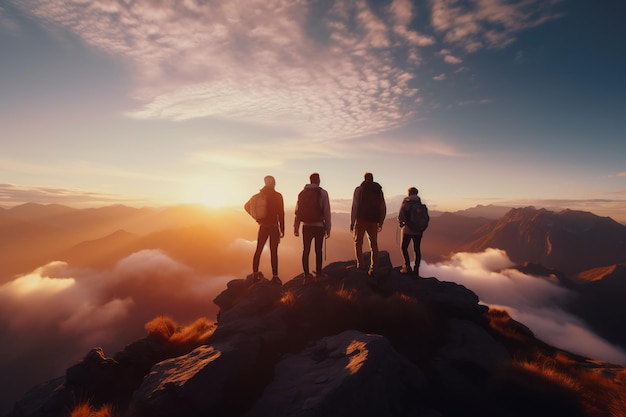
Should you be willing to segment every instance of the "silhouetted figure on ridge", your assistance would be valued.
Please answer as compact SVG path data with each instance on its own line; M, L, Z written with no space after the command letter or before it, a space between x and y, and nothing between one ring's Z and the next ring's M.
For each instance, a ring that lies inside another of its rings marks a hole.
M314 173L310 175L310 183L305 185L304 189L299 193L295 211L294 228L294 236L299 236L300 223L302 223L303 250L302 257L302 262L305 282L310 277L309 258L312 240L315 244L315 275L319 277L322 275L322 249L324 238L329 238L331 229L331 213L328 192L320 187L320 177L318 173Z
M269 238L272 274L272 282L278 284L283 284L278 276L278 247L280 240L284 235L285 224L284 221L284 203L282 194L275 191L275 178L267 175L264 179L265 186L256 194L248 200L243 208L256 220L259 225L256 250L253 259L253 269L252 280L257 281L263 276L259 272L259 268L260 258L265 244Z
M399 209L398 220L402 236L401 243L401 247L404 263L400 271L401 273L408 274L414 271L415 277L419 277L419 268L421 261L421 248L420 248L422 236L428 225L429 220L428 209L421 201L416 187L410 187L408 190L408 196L404 198ZM413 270L411 267L408 248L412 240L415 254L415 261Z
M382 229L386 214L386 206L382 189L379 183L373 181L373 174L367 171L364 175L364 181L354 190L351 214L350 230L354 232L355 253L357 268L361 269L365 269L363 262L363 253L362 249L364 236L367 232L371 253L370 264L368 274L373 276L378 266L378 250L377 235Z

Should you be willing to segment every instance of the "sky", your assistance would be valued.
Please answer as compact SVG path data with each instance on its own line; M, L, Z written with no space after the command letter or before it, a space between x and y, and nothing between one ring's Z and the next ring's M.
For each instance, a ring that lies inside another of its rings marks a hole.
M366 171L372 172L388 197L404 195L409 186L416 186L431 209L453 211L481 204L572 208L590 211L626 223L626 48L625 3L620 1L554 0L387 0L310 0L179 0L3 0L0 9L0 206L9 207L26 202L57 203L80 207L120 204L147 206L189 203L239 207L263 185L263 176L272 174L290 207L311 172L318 172L336 207L349 200Z

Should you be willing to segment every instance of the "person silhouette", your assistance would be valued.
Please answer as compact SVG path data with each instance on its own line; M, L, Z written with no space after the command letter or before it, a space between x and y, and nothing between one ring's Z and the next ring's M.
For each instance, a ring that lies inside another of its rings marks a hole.
M367 171L364 175L364 180L354 191L352 204L350 229L354 234L356 266L360 269L365 269L363 262L363 253L362 249L364 236L367 232L371 254L368 274L373 276L378 267L378 256L379 252L377 239L378 233L382 228L386 215L386 206L382 189L379 183L373 181L373 174Z
M318 277L322 276L322 252L323 240L330 237L331 225L331 213L328 192L320 187L320 177L318 173L314 173L309 176L310 183L305 185L303 190L299 193L295 211L294 228L294 236L299 236L300 223L302 223L302 232L303 244L302 263L305 281L310 278L309 259L312 241L315 241L315 275Z
M429 217L427 207L421 201L416 187L410 187L408 190L408 196L404 198L401 204L398 215L398 221L401 228L401 249L404 262L400 272L404 274L414 273L415 277L419 277L419 268L421 261L421 241L424 231L428 225ZM413 249L415 253L415 261L413 270L411 267L408 248L412 240L413 244Z
M278 275L278 247L280 240L284 235L285 226L284 219L284 205L283 196L279 192L275 191L275 177L267 175L264 179L264 187L244 205L244 209L255 218L259 225L256 250L253 257L253 272L251 277L253 281L258 281L262 275L259 271L260 258L265 244L269 238L270 253L272 273L272 283L279 284L283 284ZM263 202L257 204L263 208L256 209L253 201L256 197Z

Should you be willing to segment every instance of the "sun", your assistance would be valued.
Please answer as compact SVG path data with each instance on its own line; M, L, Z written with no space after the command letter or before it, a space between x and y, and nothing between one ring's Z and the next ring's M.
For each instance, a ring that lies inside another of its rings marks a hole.
M198 204L213 208L238 207L242 207L245 201L245 196L240 195L240 188L235 184L231 184L227 182L220 182L205 180L198 180L194 181L187 181L181 191L180 200L185 203Z

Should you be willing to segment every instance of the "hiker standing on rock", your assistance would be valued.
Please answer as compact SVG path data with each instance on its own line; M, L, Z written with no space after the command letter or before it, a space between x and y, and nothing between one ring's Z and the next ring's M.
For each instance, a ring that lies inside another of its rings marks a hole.
M408 196L402 201L398 216L398 220L402 235L401 246L404 263L399 273L408 274L413 272L416 278L419 277L419 268L421 261L421 240L424 232L428 226L429 220L428 209L421 201L416 187L410 187L408 190ZM413 243L413 247L415 254L415 259L414 268L412 271L408 249L411 240Z
M275 178L267 175L264 179L265 186L244 205L244 209L256 220L259 225L256 250L253 259L253 273L250 278L254 282L259 281L262 275L259 271L259 266L261 254L266 243L269 237L272 273L272 283L281 285L282 283L278 276L278 247L280 240L284 235L285 226L284 219L284 204L282 194L275 191Z
M363 253L362 249L364 236L367 232L371 252L370 263L368 274L373 275L377 269L378 265L378 250L377 236L379 231L381 231L386 215L386 206L382 189L379 183L373 181L373 174L367 171L364 175L364 181L354 191L351 214L351 218L350 229L354 234L356 265L360 269L365 269L363 262Z
M331 225L331 213L328 192L320 187L320 177L318 173L314 173L309 176L310 183L305 185L304 189L299 193L295 211L294 230L294 236L299 236L300 223L302 223L302 232L303 244L302 263L305 281L310 277L309 258L312 240L315 240L315 275L318 277L322 276L322 252L323 240L330 237Z

